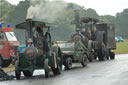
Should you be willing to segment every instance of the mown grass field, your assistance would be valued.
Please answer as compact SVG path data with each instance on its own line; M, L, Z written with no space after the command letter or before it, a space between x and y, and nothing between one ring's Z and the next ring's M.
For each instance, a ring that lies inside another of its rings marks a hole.
M125 42L118 42L116 45L117 49L113 51L117 54L124 54L128 53L128 40L123 41Z

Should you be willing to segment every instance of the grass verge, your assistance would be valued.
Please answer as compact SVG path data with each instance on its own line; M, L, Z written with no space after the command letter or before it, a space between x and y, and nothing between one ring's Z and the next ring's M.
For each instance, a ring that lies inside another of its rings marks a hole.
M8 72L16 70L15 69L13 65L8 66L10 67L3 68L4 72Z
M116 48L118 49L114 50L113 51L117 54L127 54L128 52L128 40L123 41L125 42L120 42L116 44Z

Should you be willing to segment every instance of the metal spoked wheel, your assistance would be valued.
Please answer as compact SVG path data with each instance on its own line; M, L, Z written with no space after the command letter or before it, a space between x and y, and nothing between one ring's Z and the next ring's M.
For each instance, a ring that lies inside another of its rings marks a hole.
M21 76L21 71L19 69L19 62L20 61L16 60L15 65L15 71L16 79L19 80Z

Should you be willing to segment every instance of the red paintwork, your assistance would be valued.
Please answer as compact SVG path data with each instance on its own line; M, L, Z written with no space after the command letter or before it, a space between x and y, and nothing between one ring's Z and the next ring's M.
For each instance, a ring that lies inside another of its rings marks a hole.
M27 53L28 56L33 56L34 55L34 51L32 50L28 50Z
M11 28L5 27L7 28L0 28L0 33L1 31L4 32L5 40L1 40L3 41L0 40L0 46L1 47L3 48L0 48L0 54L2 55L3 60L10 60L11 58L11 56L15 56L15 51L14 47L18 47L19 49L19 42L17 41L8 41L6 36L5 33L6 32L13 32L15 31ZM18 50L18 49L17 48L17 50Z
M6 32L13 32L15 31L11 28L5 27L6 28L1 28L0 30Z

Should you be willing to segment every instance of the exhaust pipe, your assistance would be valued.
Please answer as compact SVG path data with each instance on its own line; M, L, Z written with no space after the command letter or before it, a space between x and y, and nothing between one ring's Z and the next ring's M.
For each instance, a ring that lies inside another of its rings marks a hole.
M26 32L27 30L28 37L27 42L27 46L30 42L32 45L33 39L32 26L32 19L28 18L30 19L26 19L27 27Z
M27 30L28 32L28 38L32 38L33 37L32 32L32 19L26 19L26 22L28 26Z
M74 15L75 13L74 17L75 15L75 21L76 29L80 29L80 17L79 10L74 10Z

